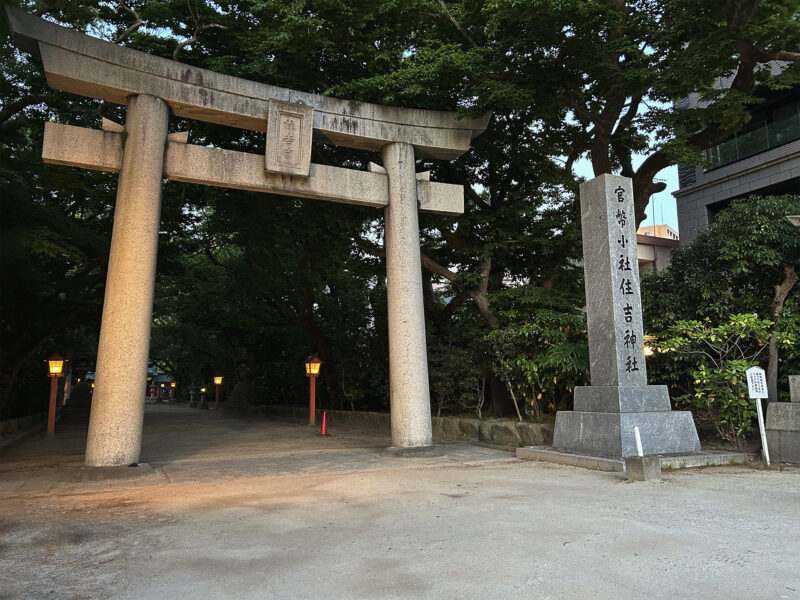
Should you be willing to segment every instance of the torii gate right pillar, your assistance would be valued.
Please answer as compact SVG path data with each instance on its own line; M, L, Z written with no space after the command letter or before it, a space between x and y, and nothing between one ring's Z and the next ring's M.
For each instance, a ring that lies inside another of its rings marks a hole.
M433 453L424 310L420 256L417 190L414 147L407 143L390 143L382 148L383 163L388 175L388 205L385 211L385 247L386 253L391 419L392 446L384 452L390 455L416 455Z

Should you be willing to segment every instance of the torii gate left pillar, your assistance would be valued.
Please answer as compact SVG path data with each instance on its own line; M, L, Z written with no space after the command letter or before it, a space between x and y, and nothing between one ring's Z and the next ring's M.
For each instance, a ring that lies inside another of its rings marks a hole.
M169 112L167 104L159 98L145 94L130 97L127 104L126 130L127 134L119 177L93 393L95 399L91 411L85 458L86 466L126 465L139 461L147 372L161 205L162 184Z
M137 462L140 453L160 211L162 179L385 208L392 434L391 456L428 454L432 448L431 421L419 244L418 211L455 215L463 213L463 187L433 182L424 174L415 174L415 156L447 160L455 159L468 149L472 138L484 130L490 117L461 118L455 113L360 104L239 79L124 48L51 23L11 7L5 7L16 46L41 57L50 87L128 106L125 131L99 131L52 123L45 124L43 159L47 162L120 173L86 455L88 466L118 466ZM267 156L191 145L185 135L166 135L169 112L177 116L267 133ZM384 168L372 164L368 172L310 163L312 140L382 153Z

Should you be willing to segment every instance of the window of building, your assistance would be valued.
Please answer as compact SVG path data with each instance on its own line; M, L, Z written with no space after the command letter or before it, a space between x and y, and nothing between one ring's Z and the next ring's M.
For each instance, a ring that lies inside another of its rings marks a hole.
M705 151L706 157L712 165L709 170L729 164L796 140L800 138L800 98L796 94L782 102L767 105L754 112L752 121L743 129L721 143Z

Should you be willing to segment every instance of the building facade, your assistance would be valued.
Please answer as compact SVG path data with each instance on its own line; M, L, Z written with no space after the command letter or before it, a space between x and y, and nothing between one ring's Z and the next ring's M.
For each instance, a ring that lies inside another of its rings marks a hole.
M640 273L645 273L653 271L661 271L669 265L671 251L680 245L678 233L666 224L653 225L640 227L637 231L637 246L638 262Z
M762 90L757 94L765 100L752 109L752 119L746 126L723 142L705 151L706 164L691 168L679 165L679 189L673 194L676 198L681 244L691 243L698 233L713 223L718 213L729 205L733 199L754 195L770 195L800 193L800 86L789 90ZM694 94L679 104L678 108L694 108L702 105L698 95ZM773 71L781 71L785 66L776 61L772 66ZM719 86L729 86L731 81L721 80Z

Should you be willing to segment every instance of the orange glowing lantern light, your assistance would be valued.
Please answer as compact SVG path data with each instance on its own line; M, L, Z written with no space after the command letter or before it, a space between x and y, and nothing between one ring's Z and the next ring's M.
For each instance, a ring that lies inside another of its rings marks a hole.
M55 353L46 360L48 364L48 375L51 379L48 415L47 431L47 435L54 435L57 389L57 382L58 378L63 376L63 366L67 359Z
M315 425L315 380L319 373L322 362L316 355L311 355L306 359L305 364L306 375L310 379L309 402L309 411L310 409L309 422L311 425Z
M215 409L219 409L219 401L220 387L223 382L223 376L219 375L213 378L215 386Z

